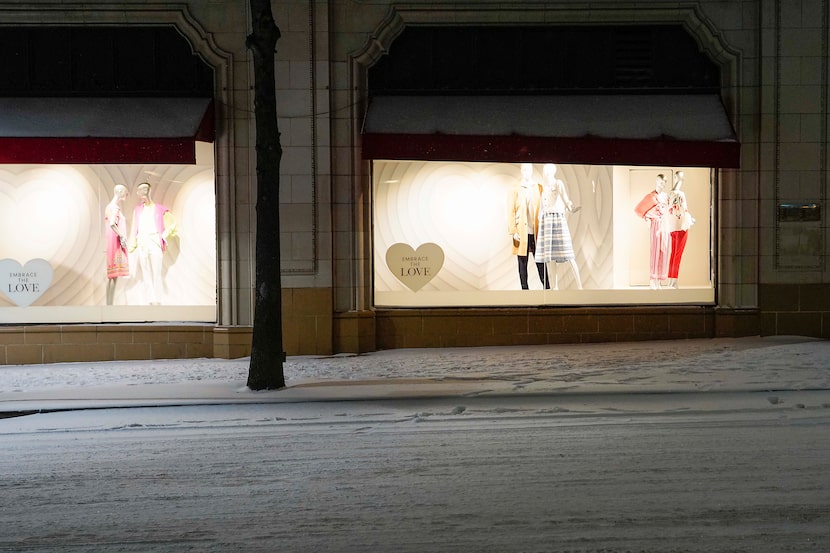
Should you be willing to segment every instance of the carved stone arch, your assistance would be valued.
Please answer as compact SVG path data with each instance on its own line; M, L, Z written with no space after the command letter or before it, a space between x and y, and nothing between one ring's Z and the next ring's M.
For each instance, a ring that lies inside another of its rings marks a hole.
M191 47L192 51L214 69L214 97L219 109L217 120L217 148L220 141L232 140L233 127L231 110L227 107L233 105L233 57L231 53L222 50L215 42L212 36L193 17L186 4L144 4L123 4L74 5L46 3L47 4L23 5L4 8L0 14L0 25L51 26L126 26L173 25ZM222 145L232 148L232 143Z
M574 7L563 1L536 6L504 7L487 3L422 7L410 5L392 6L361 48L351 54L350 92L353 109L353 145L359 145L362 119L368 99L368 71L383 55L388 53L392 44L407 26L445 25L460 26L589 25L680 25L709 59L720 71L720 95L727 114L739 136L740 95L742 70L741 51L729 43L724 33L698 3L678 6L626 7Z
M233 185L235 140L234 135L234 94L233 55L219 47L213 38L191 14L187 5L182 3L154 4L135 4L113 3L71 5L62 3L38 3L4 7L0 14L0 25L39 26L122 26L173 25L188 42L193 52L214 69L214 98L216 114L216 136L214 146L214 168L215 172L217 229L217 288L219 292L217 323L222 324L236 324L238 313L234 292L235 283L222 281L223 271L219 270L221 263L236 256L234 241L220 236L220 228L235 228L235 194Z
M393 42L407 26L428 25L498 25L502 26L541 25L635 25L650 24L681 25L721 70L721 97L736 130L740 111L739 98L741 52L729 44L717 26L697 5L642 7L609 6L576 7L566 2L550 2L538 5L507 6L469 2L460 7L458 3L441 6L396 5L391 7L360 48L349 53L349 103L351 107L350 136L339 139L348 141L353 153L349 167L335 170L340 173L352 175L352 197L362 201L353 205L352 220L353 239L350 247L354 252L353 259L372 260L371 223L367 218L372 209L368 204L371 171L368 161L362 161L360 153L362 124L368 101L368 71L390 48ZM371 269L364 264L354 263L351 273L345 278L338 277L337 291L349 290L348 297L339 297L335 300L338 310L354 309L362 310L371 308Z
M682 23L687 32L695 39L701 50L709 56L711 60L719 66L721 71L721 97L725 105L726 110L736 128L737 117L740 112L738 91L741 85L741 52L736 48L730 45L723 33L718 30L715 24L696 8L685 8L685 17Z
M735 120L738 113L738 96L737 91L740 86L740 51L729 44L724 35L710 18L697 6L641 8L612 7L598 8L541 7L535 10L531 5L521 9L496 9L491 5L461 7L432 7L428 9L410 6L393 6L368 39L362 48L352 54L352 90L366 88L366 71L386 54L394 41L402 32L406 26L425 25L485 25L513 26L533 24L565 25L584 24L634 25L639 24L680 24L695 41L699 47L721 70L721 94L729 114ZM493 16L497 10L498 18Z
M380 23L375 32L370 35L365 45L357 52L353 53L351 57L354 63L367 69L380 59L380 57L388 52L391 45L404 29L407 23L402 14L400 9L392 8L388 13L386 18Z
M190 13L187 4L149 5L100 4L95 5L37 4L6 7L0 14L0 25L9 24L31 26L119 26L174 25L179 32L188 42L194 52L215 69L231 64L231 55L218 47L210 34L206 32Z

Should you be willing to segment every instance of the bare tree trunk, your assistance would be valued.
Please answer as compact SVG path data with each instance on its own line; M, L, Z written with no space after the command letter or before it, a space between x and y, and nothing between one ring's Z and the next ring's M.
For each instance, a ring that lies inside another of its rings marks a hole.
M277 389L285 386L283 366L285 354L283 349L280 258L279 191L279 169L282 152L278 127L274 68L276 44L281 34L274 21L270 0L250 0L252 31L245 41L253 56L255 86L254 107L256 127L257 181L256 225L256 288L254 321L251 356L247 384L251 390Z

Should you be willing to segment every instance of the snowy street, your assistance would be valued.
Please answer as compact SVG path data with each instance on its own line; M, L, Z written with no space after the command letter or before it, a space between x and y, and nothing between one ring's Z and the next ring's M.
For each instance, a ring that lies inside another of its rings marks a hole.
M192 552L517 553L826 553L830 551L830 342L796 337L422 350L392 350L360 355L289 358L285 366L287 389L255 393L245 387L247 360L210 359L0 366L0 552L29 553Z
M29 552L265 551L424 552L474 551L511 552L825 552L830 550L830 394L805 391L776 394L742 393L671 395L465 398L141 408L49 413L0 421L0 551Z

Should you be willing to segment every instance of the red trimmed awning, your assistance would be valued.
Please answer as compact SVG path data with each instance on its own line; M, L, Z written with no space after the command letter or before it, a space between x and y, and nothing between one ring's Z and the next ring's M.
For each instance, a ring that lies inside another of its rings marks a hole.
M0 163L37 163L60 164L83 163L159 163L192 164L196 162L195 141L214 141L214 114L213 101L208 98L0 98Z
M713 95L608 95L604 96L512 96L442 97L377 97L371 102L364 125L362 151L364 159L389 159L446 161L543 162L613 165L651 165L717 167L739 167L740 147L720 99Z

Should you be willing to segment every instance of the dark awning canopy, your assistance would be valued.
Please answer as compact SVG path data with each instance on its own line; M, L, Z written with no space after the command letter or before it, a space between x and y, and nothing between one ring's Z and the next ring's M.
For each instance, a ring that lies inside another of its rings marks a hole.
M364 159L391 159L465 161L546 162L594 164L694 166L709 167L739 167L740 146L719 97L715 95L618 95L532 96L383 96L372 98L364 123L362 152Z
M66 98L32 97L28 98L0 98L0 163L170 163L195 164L195 141L214 141L215 123L212 98Z

